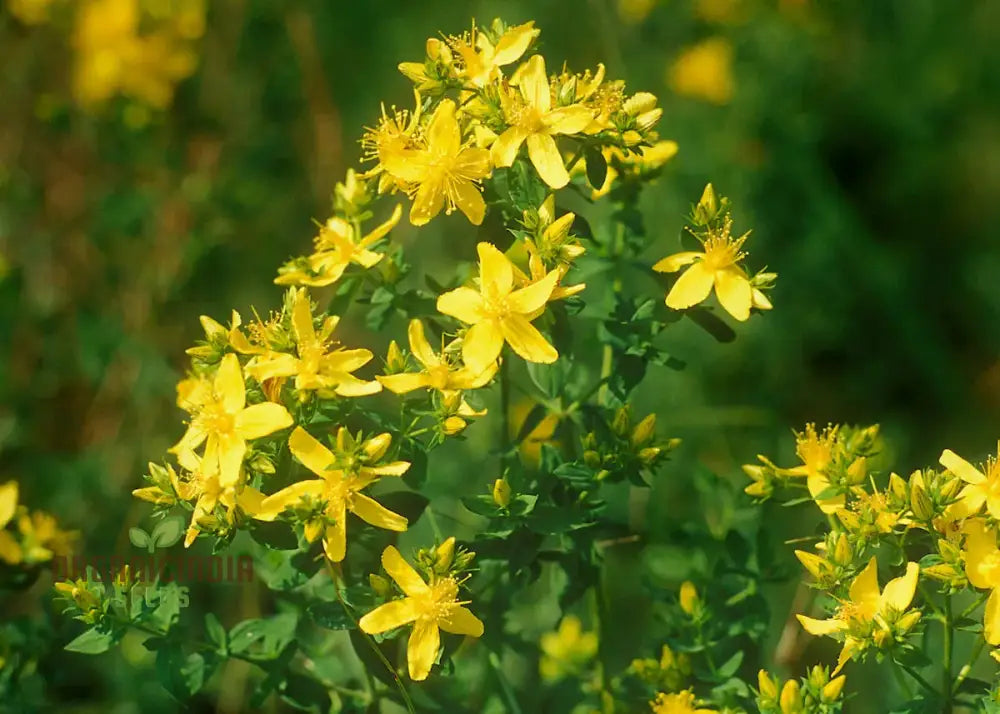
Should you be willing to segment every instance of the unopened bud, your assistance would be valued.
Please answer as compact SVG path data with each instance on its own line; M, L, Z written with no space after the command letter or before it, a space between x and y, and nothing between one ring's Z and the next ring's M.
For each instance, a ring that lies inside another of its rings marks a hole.
M847 469L848 484L854 485L862 483L867 475L866 461L866 457L857 457Z
M648 466L655 462L662 450L658 447L646 447L648 448L641 449L638 455L639 460L645 465Z
M894 471L890 476L889 485L889 489L896 499L905 503L908 499L908 490L906 482L897 474Z
M719 210L719 204L713 187L711 183L707 184L699 201L695 209L694 217L696 222L700 225L706 225L710 223L717 217Z
M663 112L662 108L655 108L655 109L645 112L636 117L636 126L639 131L648 131L654 127L661 119Z
M391 584L387 579L377 574L373 573L369 575L369 583L374 592L380 597L387 597L391 592Z
M795 555L811 575L817 580L823 580L824 576L829 572L829 565L825 559L815 554L806 551L796 550Z
M693 616L700 607L700 601L698 593L693 583L689 581L684 581L681 586L679 596L679 603L682 610L687 614Z
M925 521L932 517L934 513L934 506L922 484L922 479L921 482L911 482L910 497L910 505L915 517L919 520Z
M399 346L395 340L392 340L388 347L386 361L386 370L390 373L397 373L403 371L406 366L406 361Z
M454 559L456 541L454 537L449 537L437 547L435 555L436 555L435 570L440 573L446 572L451 566Z
M634 116L647 112L655 108L657 104L657 97L651 93L647 92L638 92L625 101L623 108L627 114Z
M921 618L921 612L918 610L913 610L903 615L898 621L897 625L901 633L905 633L912 629Z
M841 565L846 565L851 562L853 555L850 542L846 533L841 533L836 542L833 555L835 562Z
M442 425L442 429L446 435L451 436L458 434L466 428L467 424L466 420L457 416L450 416L445 419Z
M893 640L892 635L889 631L878 627L872 634L873 639L877 647L881 649L886 647Z
M786 682L781 691L779 703L782 714L797 714L801 709L800 686L797 680L791 679Z
M777 700L778 694L777 685L775 681L766 670L761 669L758 673L758 688L762 698L773 700Z
M492 491L493 501L501 508L505 508L509 505L511 498L511 488L506 478L500 478L495 480Z
M631 445L638 447L645 445L654 435L656 426L656 414L652 413L643 418L635 428L632 433L631 438Z
M832 680L823 687L822 692L822 698L824 702L831 703L837 700L841 694L846 681L846 675L840 675Z
M628 405L617 409L612 420L611 427L612 431L618 436L624 438L628 435L630 427L630 418Z
M602 462L599 452L592 450L586 450L583 454L583 459L585 464L592 469L596 469L600 467Z

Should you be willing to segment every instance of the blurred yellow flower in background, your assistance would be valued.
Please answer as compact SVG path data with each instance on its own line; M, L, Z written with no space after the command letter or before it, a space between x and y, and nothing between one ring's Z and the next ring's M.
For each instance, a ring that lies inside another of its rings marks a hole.
M561 621L557 630L543 634L540 641L542 653L539 664L540 672L543 679L552 682L577 673L597 654L599 641L596 632L583 631L581 620L573 615L567 615Z
M725 104L730 101L734 92L734 83L732 73L732 47L727 39L720 37L712 37L686 49L667 70L667 83L676 94L703 100L717 104Z
M625 23L637 24L642 22L647 18L659 1L660 0L618 0L618 15Z
M678 693L671 694L659 693L655 701L650 703L653 714L716 714L715 710L697 707L696 698L693 692L689 689Z

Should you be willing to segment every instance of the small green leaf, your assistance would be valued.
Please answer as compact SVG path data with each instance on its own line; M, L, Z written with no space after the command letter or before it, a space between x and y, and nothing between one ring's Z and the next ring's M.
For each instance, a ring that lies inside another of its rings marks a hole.
M217 650L223 654L227 651L227 634L226 630L215 614L210 612L205 614L205 626L209 642L216 646Z
M595 146L590 146L585 152L586 172L589 184L595 189L599 189L603 187L607 177L608 169L607 162L600 149Z
M168 548L178 542L181 538L185 530L184 521L179 517L171 517L165 519L156 525L153 530L150 539L154 547L163 548Z
M205 659L201 654L193 653L185 656L176 644L158 650L156 660L156 667L158 676L165 689L177 698L183 700L191 697L201 689L205 680Z
M82 633L63 648L67 651L85 654L99 654L108 650L115 640L113 633L100 631L95 628L92 628Z
M135 547L145 549L149 547L152 541L149 535L143 530L137 527L129 528L129 539Z

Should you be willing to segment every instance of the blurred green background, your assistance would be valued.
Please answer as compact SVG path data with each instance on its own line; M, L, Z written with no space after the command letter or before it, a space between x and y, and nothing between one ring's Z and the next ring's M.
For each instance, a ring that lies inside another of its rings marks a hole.
M88 108L73 99L75 3L52 2L50 22L25 23L23 0L0 9L0 479L18 478L24 503L56 513L64 526L81 530L89 553L127 546L127 527L140 523L147 509L130 497L149 460L157 460L182 430L173 387L186 365L184 349L201 336L197 315L226 319L231 309L278 307L282 291L270 283L280 262L308 250L315 220L327 217L331 188L358 159L360 130L374 121L381 101L408 106L411 87L395 64L421 58L426 37L466 30L470 20L536 21L550 69L565 61L576 71L604 62L610 75L661 97L661 136L678 141L681 150L646 196L650 262L676 250L684 213L708 180L733 201L738 229L752 228L749 264L779 273L772 312L737 327L738 340L721 346L684 320L667 338L688 369L650 372L637 412L658 411L662 431L686 441L667 474L705 467L742 487L741 465L760 453L791 459L790 429L811 421L881 422L887 437L890 464L902 471L934 463L943 447L976 458L991 449L1000 427L1000 2L770 0L548 0L544 2L293 2L220 0L209 4L204 33L192 42L198 65L165 107L143 112L120 96ZM141 646L91 660L57 651L77 630L56 619L57 650L40 660L52 711L174 711L154 679L140 676ZM447 275L450 255L419 250L411 229L400 231L410 261ZM42 583L7 608L3 617L41 612ZM788 613L794 583L772 597L775 633ZM449 218L428 228L471 243L468 224ZM225 688L203 710L239 711L239 695ZM833 651L817 644L802 661L832 661ZM802 531L791 521L779 539Z

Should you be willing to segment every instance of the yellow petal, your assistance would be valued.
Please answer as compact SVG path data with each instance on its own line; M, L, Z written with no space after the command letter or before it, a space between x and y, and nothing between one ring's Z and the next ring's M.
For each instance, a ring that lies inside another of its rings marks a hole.
M245 385L237 355L228 352L222 359L214 380L214 387L216 392L221 395L223 408L232 415L245 407Z
M513 267L510 261L492 244L485 242L481 242L476 245L479 258L480 280L483 295L504 296L509 294L513 285Z
M406 374L386 375L379 375L375 377L385 388L397 394L404 394L417 389L427 387L430 383L430 379L428 375L421 373L404 373Z
M358 245L365 247L369 246L388 234L398 223L402 214L402 205L396 204L389 219L370 232ZM379 259L382 259L380 254Z
M885 587L879 599L879 611L885 613L890 607L897 612L903 612L908 608L914 596L918 582L920 569L918 563L908 561L905 574L888 582Z
M372 352L367 349L361 348L359 349L339 349L324 356L320 362L320 372L353 372L368 363L374 356Z
M309 480L295 483L263 499L253 516L256 520L272 521L289 507L295 506L307 496L313 499L319 499L323 494L326 487L326 482L322 480Z
M452 184L452 192L451 197L455 204L474 226L481 225L485 216L486 204L476 184L470 181L459 181Z
M503 346L504 336L497 322L492 320L487 320L474 325L467 331L463 340L462 349L463 359L466 365L474 371L481 371L487 369L499 356Z
M355 397L368 396L380 392L382 387L381 383L376 380L369 381L361 380L347 373L343 373L336 376L338 383L334 391L337 395L348 397Z
M540 30L534 28L533 20L528 22L508 29L499 40L494 50L493 65L499 67L509 64L519 59L527 49L535 37L539 36Z
M217 438L219 474L219 483L224 487L235 485L239 479L239 475L246 449L246 444L244 440L231 434L224 434Z
M290 354L272 352L255 358L246 367L246 374L259 382L278 377L288 377L296 374L300 368L300 362L298 358Z
M346 521L345 514L341 513L336 522L326 528L323 543L324 552L329 559L334 562L340 562L344 559L346 552Z
M381 459L387 452L391 444L392 438L390 433L384 432L372 437L365 441L363 446L363 450L368 461L371 462Z
M379 476L401 476L409 470L410 462L402 461L395 461L371 467L366 469Z
M551 188L558 189L567 185L569 181L569 175L566 170L562 156L553 137L547 134L535 134L527 136L528 154L541 179Z
M423 323L418 319L412 319L408 326L408 339L411 350L416 359L425 367L429 368L437 366L441 364L441 360L431 347L426 338Z
M556 109L548 113L544 119L550 133L557 134L575 134L583 131L593 120L593 111L581 105L574 105Z
M989 644L993 646L1000 645L1000 594L1000 590L994 589L988 599L984 609L984 637Z
M875 557L873 556L863 571L855 577L850 586L849 593L851 602L858 606L865 619L870 619L878 610L880 596L877 575L877 562Z
M389 545L382 554L381 561L384 569L403 591L408 596L415 597L427 594L430 589L420 576L402 557L397 549Z
M450 611L448 616L439 620L439 625L442 630L449 633L476 637L480 637L484 631L484 624L470 611L466 607L459 606Z
M549 111L551 104L550 88L545 66L544 58L540 55L533 55L521 71L519 81L519 88L524 99L539 112L544 114Z
M453 101L449 99L445 99L439 104L431 118L427 128L427 140L431 151L453 157L458 153L461 143L461 133L455 114L456 107Z
M372 525L389 530L401 532L407 529L408 522L406 518L389 510L374 500L360 493L354 493L350 510L363 520Z
M454 161L451 167L451 172L454 177L467 181L484 178L491 174L492 168L491 152L485 149L477 148L466 148L461 151Z
M410 678L415 681L425 680L437 658L440 645L440 633L437 623L431 620L417 620L409 639L407 650L408 669Z
M744 321L748 319L753 301L752 289L749 281L739 268L730 267L717 272L715 278L715 291L720 303L725 310L737 320Z
M417 609L413 600L409 598L399 600L387 603L364 615L359 621L360 629L369 634L379 634L413 622L417 617Z
M18 483L12 480L0 486L0 529L4 528L12 519L16 511L18 499Z
M455 318L466 324L476 324L485 318L483 311L484 302L480 293L468 287L460 287L454 290L445 293L439 296L437 302L437 310L444 314Z
M801 615L795 615L804 629L811 634L817 636L827 636L844 630L846 626L844 622L834 619L821 620Z
M20 563L23 557L23 552L21 547L10 532L5 530L0 530L0 560L13 565Z
M517 354L527 361L537 363L553 363L558 357L558 353L542 334L521 315L511 314L499 321L503 337Z
M667 307L677 310L686 309L702 302L707 298L713 287L716 274L700 261L695 263L683 273L670 290L666 298Z
M704 253L693 251L686 251L668 256L655 263L652 267L653 271L660 272L671 273L680 270L680 268L690 264L699 259L704 258Z
M289 438L289 449L294 456L313 473L322 476L328 476L330 472L328 470L335 460L334 454L299 425L292 433Z
M958 477L970 484L976 484L986 480L986 476L967 461L950 450L946 449L942 453L939 459L939 463Z
M422 183L417 191L409 216L411 224L415 226L421 226L426 224L440 212L444 206L445 196L443 185L438 180L427 180Z
M1000 551L997 546L996 533L993 529L987 527L981 519L976 519L965 524L966 537L964 554L966 566L966 574L973 586L984 589L993 588L1000 586L1000 569L996 565Z
M301 288L296 291L295 296L292 314L292 324L297 344L300 345L314 343L316 338L309 298L305 288Z
M494 164L499 167L508 167L512 165L521 146L528 136L528 132L519 126L512 126L506 130L496 139L491 147L491 154Z
M245 408L235 416L235 430L240 437L247 440L261 438L292 425L294 421L291 415L284 406L273 402L265 402Z
M507 306L513 312L525 315L530 314L542 309L550 298L561 275L561 271L553 270L539 280L510 294L507 299Z

